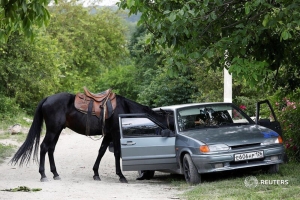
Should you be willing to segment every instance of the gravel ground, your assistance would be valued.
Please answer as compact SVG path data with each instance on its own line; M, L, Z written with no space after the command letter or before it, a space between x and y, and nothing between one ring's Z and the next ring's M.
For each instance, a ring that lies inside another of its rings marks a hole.
M46 157L46 174L48 178L48 182L40 182L40 175L38 172L38 165L32 162L27 166L20 167L14 166L8 164L9 158L4 163L0 165L0 200L7 200L17 199L28 200L35 200L39 199L46 200L54 200L78 199L82 200L95 199L107 200L112 199L132 200L149 199L184 199L180 196L184 191L177 188L170 184L167 178L170 174L157 173L152 180L137 181L137 172L132 172L124 171L123 173L129 182L128 184L120 183L119 178L115 173L114 157L112 153L107 151L101 162L99 170L101 181L94 181L92 177L93 173L92 168L96 158L101 142L101 140L94 141L89 138L70 131L65 131L61 135L59 140L56 146L55 155L56 166L62 180L53 180L48 161L48 157ZM33 192L15 192L1 191L7 189L16 188L20 186L26 186L30 188L41 188L41 191Z

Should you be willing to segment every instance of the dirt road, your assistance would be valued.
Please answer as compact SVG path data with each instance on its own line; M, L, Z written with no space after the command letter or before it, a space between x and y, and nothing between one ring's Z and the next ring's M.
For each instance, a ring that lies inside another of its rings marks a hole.
M48 161L48 156L46 162L46 174L48 178L49 182L39 182L40 176L38 172L38 165L32 162L27 166L20 167L18 166L12 166L7 164L10 158L0 166L0 190L15 188L19 186L26 186L30 188L40 188L43 190L36 192L14 192L0 191L0 199L3 200L35 200L39 199L46 200L57 200L78 199L82 200L97 199L103 200L118 199L126 200L155 199L183 199L180 196L183 192L169 183L166 179L167 174L158 174L151 180L137 181L137 172L123 172L129 183L129 184L119 183L118 177L115 173L114 157L112 153L107 151L101 162L99 171L102 181L94 181L92 177L93 173L92 168L97 155L98 150L102 140L94 141L87 137L68 131L61 135L55 150L55 154L56 166L61 178L59 181L53 180Z

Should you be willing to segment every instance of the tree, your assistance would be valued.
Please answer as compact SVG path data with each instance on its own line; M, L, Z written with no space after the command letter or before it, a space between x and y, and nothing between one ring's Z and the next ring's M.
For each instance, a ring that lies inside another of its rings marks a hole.
M88 86L92 91L102 87L97 85L97 79L101 79L101 74L106 72L107 70L117 66L123 59L127 53L126 47L125 34L126 31L119 16L115 13L108 9L86 8L81 5L77 5L75 1L61 1L55 6L49 8L52 16L51 22L47 28L47 32L51 35L51 37L59 42L59 47L65 51L67 55L67 58L65 64L61 69L64 79L63 86L65 91L72 92L82 91L82 86Z
M191 95L197 93L193 84L194 80L194 76L188 71L180 71L181 74L175 77L169 74L167 68L164 67L164 63L162 62L166 57L170 56L168 49L156 49L156 51L148 51L146 40L150 37L146 30L145 26L141 25L136 30L133 35L129 44L129 48L132 59L135 61L135 69L132 73L136 80L139 84L135 85L136 90L139 91L137 98L137 101L143 104L147 105L151 107L156 107L166 105L185 103L191 103L192 101Z
M61 76L60 68L64 63L64 53L58 47L57 41L50 39L44 32L40 32L36 37L34 42L29 41L22 35L15 33L10 36L7 43L2 46L0 53L0 90L3 95L14 100L22 108L29 112L33 112L39 101L47 96L59 91L60 87L60 74Z
M48 24L50 19L50 15L46 7L49 5L50 0L25 0L27 1L21 0L2 0L0 8L0 42L6 42L9 36L15 31L24 33L27 37L33 37L34 33L34 26L42 27ZM57 3L57 0L54 1Z
M299 86L300 80L300 70L298 66L300 49L299 41L300 17L300 11L299 0L294 1L288 0L279 0L275 1L259 0L244 1L236 0L229 1L225 0L201 1L189 0L185 1L181 0L163 0L159 1L137 0L121 0L119 4L119 8L129 9L131 14L142 13L139 23L144 24L152 35L152 39L149 43L154 47L161 46L165 48L173 48L173 52L177 52L177 57L172 57L166 58L166 62L171 66L174 71L184 68L191 62L200 62L205 59L210 63L209 67L215 69L222 69L230 66L230 71L234 76L235 79L245 80L253 87L264 80L272 86L277 79L287 79L288 83L288 87L292 90ZM225 59L223 54L227 50L229 53L229 57ZM280 81L277 84L282 85Z

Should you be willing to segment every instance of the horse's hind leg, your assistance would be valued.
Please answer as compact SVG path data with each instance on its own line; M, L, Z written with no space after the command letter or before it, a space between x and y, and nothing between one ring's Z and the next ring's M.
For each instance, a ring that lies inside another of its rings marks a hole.
M40 147L40 161L39 172L41 175L41 181L43 182L47 181L47 178L45 174L45 156L48 151L48 154L50 165L51 170L54 175L54 178L59 176L56 171L56 170L53 153L59 136L60 132L57 134L51 132L47 130L46 135Z
M102 141L100 149L99 149L97 158L93 167L94 174L93 178L95 179L93 180L97 180L100 181L101 180L98 172L99 168L100 162L107 149L107 147L108 147L111 140L109 137L105 136Z
M54 180L60 180L59 174L57 172L54 159L54 152L56 144L58 140L60 134L57 134L54 139L54 140L50 146L48 150L48 154L50 166L50 169L54 176L53 175Z

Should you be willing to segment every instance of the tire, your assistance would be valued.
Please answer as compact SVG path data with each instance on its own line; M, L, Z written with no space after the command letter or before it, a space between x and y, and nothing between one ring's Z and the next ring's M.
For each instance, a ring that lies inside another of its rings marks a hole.
M191 185L199 184L201 181L201 175L199 174L197 169L192 160L190 155L189 154L185 154L183 160L183 171L186 182Z
M279 172L279 164L274 164L267 167L267 173L271 174L275 174Z

